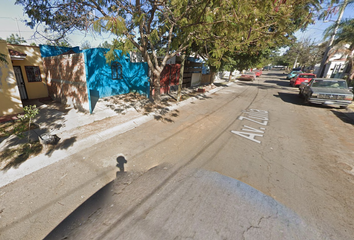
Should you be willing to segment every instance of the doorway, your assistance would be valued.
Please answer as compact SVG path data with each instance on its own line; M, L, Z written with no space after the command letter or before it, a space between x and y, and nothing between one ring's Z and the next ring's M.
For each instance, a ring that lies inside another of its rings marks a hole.
M28 98L24 81L22 73L21 68L20 66L15 66L13 67L16 79L20 94L21 100L27 100Z

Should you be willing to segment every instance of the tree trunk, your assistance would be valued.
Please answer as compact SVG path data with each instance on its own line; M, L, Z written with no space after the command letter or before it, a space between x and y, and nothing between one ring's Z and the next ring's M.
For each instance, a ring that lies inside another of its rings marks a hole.
M210 75L210 84L214 83L215 78L216 74L216 67L212 66L210 68L211 77Z
M160 89L161 88L160 83L160 76L161 72L160 72L153 74L153 84L154 94L153 98L156 103L160 103L161 102L161 98Z
M230 82L232 78L232 74L234 70L235 69L231 69L230 72L228 82Z
M182 60L180 72L179 83L178 87L177 102L179 102L181 97L181 92L183 81L184 66L185 62L185 53L183 53L182 58Z

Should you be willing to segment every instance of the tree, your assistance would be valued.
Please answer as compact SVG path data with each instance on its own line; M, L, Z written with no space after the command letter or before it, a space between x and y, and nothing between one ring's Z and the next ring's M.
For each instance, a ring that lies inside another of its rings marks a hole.
M244 16L246 28L241 31L233 31L235 28L226 29L228 37L220 39L220 36L225 34L217 28L212 28L214 39L204 39L194 44L193 49L213 66L211 70L216 71L223 60L229 61L227 55L231 54L233 56L243 60L238 62L238 68L244 69L256 64L261 64L262 55L267 51L287 45L296 39L293 34L296 30L305 28L309 24L313 22L312 15L319 10L319 1L274 1L275 5L268 5L263 2L259 3L264 7L258 10L251 19L252 11ZM242 24L239 20L237 23Z
M88 49L92 48L92 47L89 41L85 40L87 41L84 41L81 45L81 49Z
M46 43L45 44L47 45L63 47L72 47L68 40L66 39L68 38L62 37L64 38L59 38L47 39Z
M267 0L263 1L251 0L227 0L223 1L217 0L138 0L134 1L122 0L88 1L42 0L16 0L16 4L23 4L25 12L31 20L28 24L33 27L40 23L47 25L50 30L58 32L64 35L74 30L87 30L92 25L97 32L108 31L114 34L119 38L127 40L123 43L124 52L134 47L141 52L152 73L151 85L155 93L155 100L160 101L160 75L168 59L186 50L192 43L196 43L200 49L204 49L210 65L215 68L220 67L222 56L229 51L248 51L249 45L253 45L252 51L259 51L273 44L277 45L289 38L293 32L311 21L313 12L312 8L318 8L318 0ZM105 55L109 63L117 57L112 49ZM113 47L118 46L120 41L115 40Z
M271 54L271 49L266 49L262 51L256 53L251 50L251 47L248 52L243 51L238 53L234 52L229 52L225 53L222 59L221 68L221 69L225 70L230 71L229 80L231 80L232 76L232 72L235 70L243 71L244 70L252 68L259 68L264 64L261 62Z
M332 52L338 52L338 47L343 54L343 55L347 55L347 57L349 68L349 80L353 80L354 78L354 61L353 57L354 51L354 19L348 19L341 21L341 22L338 26L338 30L335 36L333 43L334 47ZM325 39L329 37L332 33L333 29L336 27L335 24L333 24L325 30L324 35Z
M17 34L12 34L8 37L7 37L6 41L11 44L17 44L19 45L23 43L26 43L26 40L22 37L21 37Z
M315 44L314 41L308 38L309 39L304 39L302 42L298 41L293 43L280 59L281 59L281 61L285 62L287 66L292 66L296 67L298 66L302 67L306 67L309 69L313 69L314 67L321 59L325 50L325 45L323 44Z
M328 3L328 9L324 11L320 14L319 19L325 19L333 15L336 15L339 10L339 12L338 17L331 31L331 36L328 42L328 45L323 55L323 56L318 74L319 77L322 77L324 72L324 67L329 58L328 55L332 47L334 39L345 10L347 6L353 4L354 0L329 0Z
M109 43L106 41L104 42L99 44L98 47L99 48L108 48L108 49L112 48L113 45Z

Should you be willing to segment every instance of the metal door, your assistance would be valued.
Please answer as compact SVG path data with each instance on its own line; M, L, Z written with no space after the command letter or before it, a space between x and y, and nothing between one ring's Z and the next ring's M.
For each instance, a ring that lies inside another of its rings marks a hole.
M28 99L28 98L25 86L24 80L22 75L21 68L18 66L14 66L13 68L14 70L16 79L20 94L21 100L25 100Z

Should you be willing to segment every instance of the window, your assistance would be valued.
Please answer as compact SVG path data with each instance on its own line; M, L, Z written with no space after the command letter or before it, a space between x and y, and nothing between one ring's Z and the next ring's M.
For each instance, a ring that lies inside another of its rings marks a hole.
M26 75L27 75L28 82L41 82L42 80L40 74L41 76L40 70L38 66L25 66Z
M113 62L111 66L112 74L112 79L115 80L121 80L123 79L122 74L122 65L118 62Z

